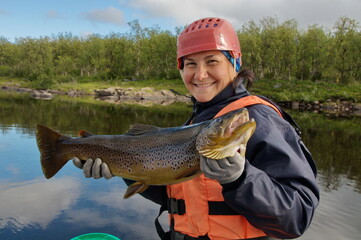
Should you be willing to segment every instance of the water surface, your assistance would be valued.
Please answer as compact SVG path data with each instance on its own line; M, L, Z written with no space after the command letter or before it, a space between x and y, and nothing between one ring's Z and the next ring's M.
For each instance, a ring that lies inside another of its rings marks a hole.
M122 199L126 186L120 178L95 180L84 178L81 171L69 163L54 177L49 180L44 179L39 160L39 153L36 145L34 128L37 123L42 123L68 135L75 136L78 130L84 129L97 134L119 134L125 132L132 123L152 124L163 127L180 126L191 112L190 106L178 103L166 106L156 105L146 107L124 104L112 104L94 100L90 98L73 99L66 97L57 97L50 101L34 100L25 95L0 91L0 240L43 239L61 240L70 239L78 235L93 232L103 232L115 235L124 240L145 239L158 239L154 226L154 219L158 212L158 206L138 195L126 200ZM359 142L361 142L361 120L357 118L339 118L307 112L291 112L303 130L303 138L313 154L318 166L318 179L321 189L321 201L311 226L300 239L306 240L321 239L348 240L360 239L361 229L361 165ZM162 216L162 222L166 225L166 216Z

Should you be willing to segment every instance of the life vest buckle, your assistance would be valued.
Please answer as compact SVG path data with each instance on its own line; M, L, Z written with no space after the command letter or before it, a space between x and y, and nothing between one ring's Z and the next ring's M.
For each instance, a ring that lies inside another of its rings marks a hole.
M169 198L168 200L167 198L168 213L173 214L184 215L186 211L185 206L185 201L183 199L179 199Z

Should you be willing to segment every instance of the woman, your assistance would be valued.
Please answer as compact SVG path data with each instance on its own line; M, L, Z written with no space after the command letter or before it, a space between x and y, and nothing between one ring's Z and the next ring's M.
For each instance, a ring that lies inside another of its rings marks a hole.
M247 145L246 158L237 153L232 157L219 160L201 158L201 169L204 174L183 183L166 186L153 186L141 195L162 205L162 210L167 209L170 214L171 231L163 235L158 223L157 228L163 239L252 239L295 238L303 234L310 224L319 199L319 192L316 180L316 168L310 154L302 142L292 118L277 106L266 99L250 95L244 86L245 81L250 83L253 77L250 71L241 71L241 52L237 35L229 21L218 18L205 18L192 23L179 35L177 50L178 69L185 85L192 96L194 105L192 117L185 124L191 124L208 120L238 108L247 107L250 117L255 119L257 128ZM85 176L97 178L102 177L108 178L113 177L106 164L99 159L89 159L83 166L79 159L74 158L74 164L83 169ZM128 185L132 182L125 180Z

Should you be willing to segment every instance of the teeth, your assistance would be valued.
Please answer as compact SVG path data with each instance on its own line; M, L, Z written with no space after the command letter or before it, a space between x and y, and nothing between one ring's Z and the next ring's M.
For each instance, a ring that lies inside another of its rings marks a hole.
M194 84L198 87L208 87L212 85L212 83L207 83L209 84Z

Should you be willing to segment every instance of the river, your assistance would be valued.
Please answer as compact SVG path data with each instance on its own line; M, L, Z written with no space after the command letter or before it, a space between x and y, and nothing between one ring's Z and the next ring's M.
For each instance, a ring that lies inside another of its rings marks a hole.
M4 91L0 92L0 240L66 240L82 234L93 232L102 232L112 234L124 240L145 239L149 240L158 239L154 225L154 220L159 210L157 205L137 195L127 200L122 199L126 186L120 178L94 180L84 178L81 171L69 163L52 179L46 180L42 174L35 137L35 124L42 123L70 136L76 136L78 130L84 129L97 134L120 134L126 131L130 124L137 123L149 124L163 127L180 126L191 112L191 107L183 103L176 103L165 106L150 103L146 106L127 104L115 104L95 100L90 97L75 97L57 96L49 101L31 99L28 95ZM357 117L338 117L310 112L289 111L302 128L304 141L311 151L318 167L318 180L321 190L321 201L310 227L304 235L297 239L308 240L320 239L337 240L355 240L361 237L361 152L360 148L361 136L361 119ZM166 226L167 217L164 213L160 221Z

